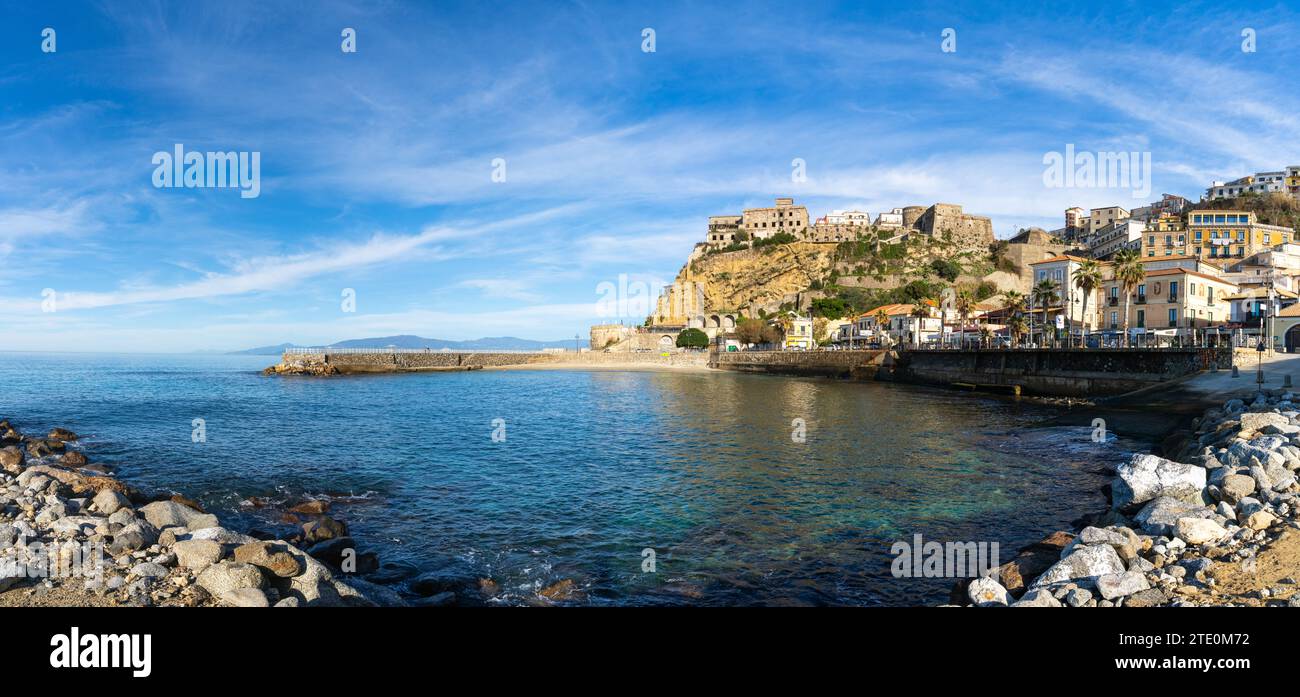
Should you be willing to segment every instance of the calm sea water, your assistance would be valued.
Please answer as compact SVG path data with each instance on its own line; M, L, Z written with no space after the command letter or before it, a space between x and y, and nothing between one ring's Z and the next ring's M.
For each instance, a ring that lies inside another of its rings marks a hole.
M1061 407L898 385L731 374L551 371L469 372L328 378L266 378L257 373L272 357L0 353L0 413L31 433L62 425L80 433L90 459L110 463L131 484L186 493L238 528L285 532L276 507L252 508L253 496L280 502L327 494L359 543L387 561L493 580L502 588L500 603L526 603L551 583L570 579L582 593L575 602L595 604L932 604L943 600L952 580L892 578L890 544L920 532L927 540L999 542L1005 561L1020 547L1104 505L1102 468L1145 444L1125 440L1095 445L1086 428L1043 425L1063 413ZM655 549L656 574L642 573L643 549ZM192 419L204 419L207 442L192 442ZM806 443L792 442L793 419L806 422ZM504 442L493 442L496 419L504 419Z

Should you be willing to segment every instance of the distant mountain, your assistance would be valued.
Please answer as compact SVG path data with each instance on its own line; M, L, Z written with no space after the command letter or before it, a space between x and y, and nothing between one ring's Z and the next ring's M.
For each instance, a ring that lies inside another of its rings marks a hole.
M575 340L542 341L531 340L514 337L488 337L471 340L455 341L427 338L411 335L394 336L344 340L328 345L328 348L428 348L434 350L538 350L549 348L560 348L573 349ZM292 342L278 345L253 348L230 353L244 355L278 355L288 348L301 348ZM588 342L584 340L579 343L579 347L586 347Z

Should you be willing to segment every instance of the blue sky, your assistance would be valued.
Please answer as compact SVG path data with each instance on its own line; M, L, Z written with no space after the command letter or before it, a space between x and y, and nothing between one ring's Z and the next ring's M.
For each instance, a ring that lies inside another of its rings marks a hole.
M835 208L881 209L946 200L992 218L1001 238L1023 225L1059 227L1066 206L1139 205L1126 190L1045 188L1043 156L1073 143L1081 151L1151 152L1153 191L1198 197L1209 181L1300 163L1297 12L1284 5L1117 3L1006 9L1005 3L358 3L325 1L296 3L4 2L0 24L0 350L191 351L405 333L451 339L496 335L562 340L599 321L600 283L670 282L705 228L705 218L792 195L816 216ZM261 158L261 196L245 199L233 188L154 188L152 156L179 144L196 151L258 151ZM345 26L357 31L357 53L339 50ZM807 162L807 181L791 182L792 159ZM45 27L56 29L56 52L40 51ZM943 29L957 30L956 52L941 51ZM356 312L342 312L341 295L349 287L356 293ZM1257 51L1241 51L1244 28L1256 30ZM642 52L642 29L655 29L655 52ZM505 159L506 181L492 181L493 159ZM55 312L42 311L42 291L55 290Z

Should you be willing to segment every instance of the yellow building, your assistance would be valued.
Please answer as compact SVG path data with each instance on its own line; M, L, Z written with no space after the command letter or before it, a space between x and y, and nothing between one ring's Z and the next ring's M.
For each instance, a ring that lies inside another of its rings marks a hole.
M1194 253L1188 244L1188 236L1183 216L1165 213L1148 222L1146 231L1143 236L1142 245L1142 256L1147 258L1177 256L1185 256Z
M1143 283L1139 284L1128 299L1129 329L1157 330L1199 328L1225 324L1230 321L1231 303L1229 299L1237 290L1235 286L1214 275L1179 267L1146 271ZM1122 285L1111 277L1102 284L1101 327L1108 329L1123 329L1123 315L1125 307L1125 295Z
M1276 245L1294 241L1294 231L1289 228L1258 223L1255 213L1246 211L1218 210L1195 210L1187 214L1186 237L1192 254L1198 254L1205 258L1240 259ZM1158 241L1163 242L1163 235Z

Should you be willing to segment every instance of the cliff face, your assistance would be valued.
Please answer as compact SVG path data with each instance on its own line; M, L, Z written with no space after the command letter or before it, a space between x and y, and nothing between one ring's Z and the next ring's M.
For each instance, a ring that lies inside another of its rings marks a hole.
M661 298L653 320L659 324L684 323L692 306L692 302L682 302L677 296L700 299L704 312L741 311L748 315L751 308L764 307L771 311L807 291L814 281L826 278L833 264L834 245L805 242L796 242L788 244L701 256L687 263L677 276L672 290Z

